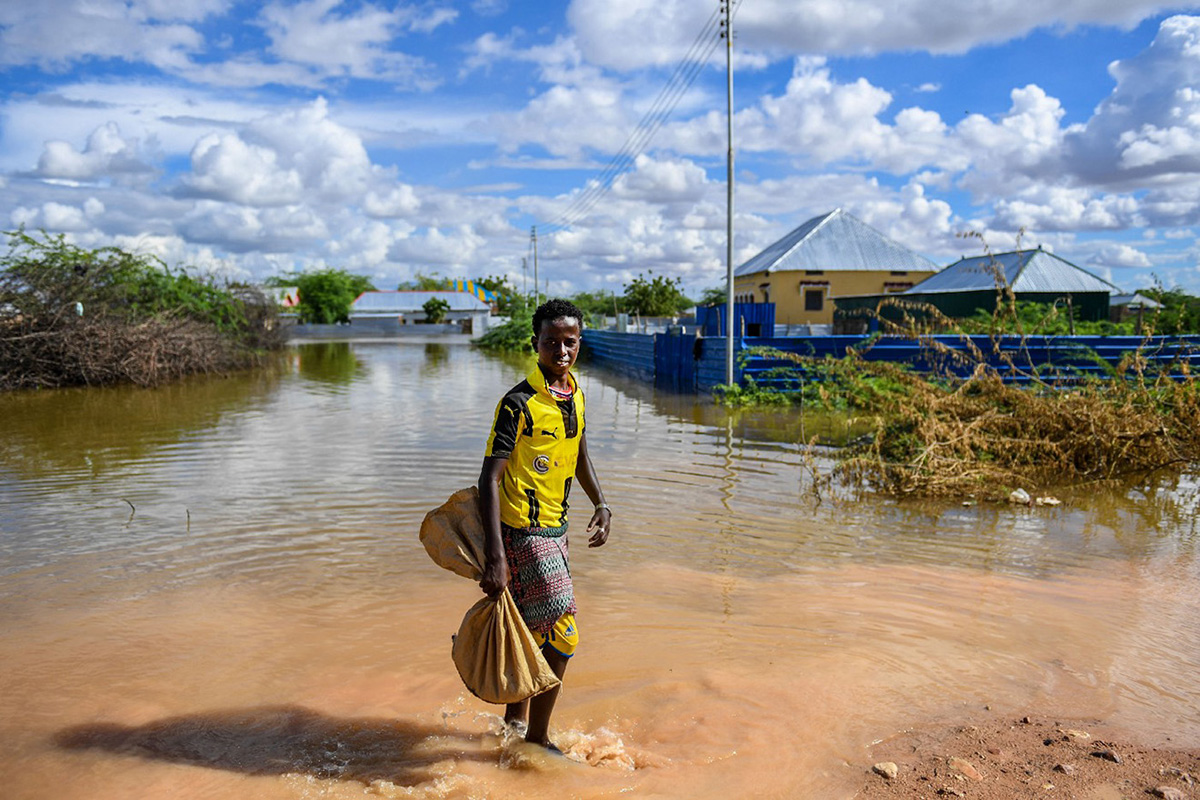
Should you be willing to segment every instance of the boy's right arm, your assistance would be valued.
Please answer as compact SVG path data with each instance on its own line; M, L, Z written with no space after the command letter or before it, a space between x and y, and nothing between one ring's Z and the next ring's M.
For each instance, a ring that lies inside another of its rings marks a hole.
M479 506L485 537L484 545L486 562L480 584L483 591L491 597L495 597L506 587L509 580L509 573L500 528L499 483L507 465L507 458L489 456L484 458L478 484Z

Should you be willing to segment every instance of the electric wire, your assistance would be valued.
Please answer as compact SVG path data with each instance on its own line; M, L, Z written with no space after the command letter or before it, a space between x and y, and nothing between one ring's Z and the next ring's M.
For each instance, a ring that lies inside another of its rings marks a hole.
M621 150L615 155L601 174L591 181L588 185L549 226L553 230L562 229L583 218L603 195L607 193L617 178L626 171L667 118L703 68L708 57L715 48L717 40L711 38L702 56L697 59L690 54L711 34L711 20L689 50L689 55L677 68L670 81L659 94L654 103L627 139Z
M643 116L620 150L597 177L588 182L587 188L574 198L554 220L538 226L552 232L565 229L586 216L602 197L607 194L618 177L626 172L670 116L672 112L706 66L721 37L712 35L716 28L723 26L719 9L712 13L650 108ZM740 7L742 0L736 0L735 7Z

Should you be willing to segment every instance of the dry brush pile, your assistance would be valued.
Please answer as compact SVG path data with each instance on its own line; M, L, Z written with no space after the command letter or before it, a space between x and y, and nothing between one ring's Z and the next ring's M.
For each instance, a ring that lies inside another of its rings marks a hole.
M213 282L169 269L155 258L134 255L115 248L81 249L58 237L34 238L20 231L9 234L10 250L0 260L0 390L123 383L151 386L198 373L226 373L258 364L266 351L282 345L283 337L273 304L249 289L217 286Z
M891 397L871 415L874 433L846 450L834 473L893 495L946 496L974 496L983 499L1002 499L1012 488L1102 482L1141 476L1166 468L1191 468L1200 463L1200 394L1193 380L1151 379L1123 367L1116 378L1068 386L1021 387L1003 383L997 375L981 366L971 378L954 387L903 374L908 391ZM882 368L904 373L890 365L869 365L870 369Z
M109 318L67 319L43 325L5 324L0 330L0 390L128 383L144 386L157 385L197 373L224 374L256 364L257 354L232 344L213 327L190 319L161 317L135 323Z

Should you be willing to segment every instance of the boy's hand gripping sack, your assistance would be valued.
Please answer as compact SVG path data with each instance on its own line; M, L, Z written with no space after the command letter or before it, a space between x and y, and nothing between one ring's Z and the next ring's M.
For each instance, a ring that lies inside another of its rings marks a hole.
M464 683L471 692L486 702L500 704L517 702L560 685L521 616L507 588L496 598L485 597L468 610L454 639L452 657ZM477 582L481 579L485 561L483 528L478 506L478 490L473 486L454 493L443 505L427 514L421 526L420 539L429 555L439 566Z

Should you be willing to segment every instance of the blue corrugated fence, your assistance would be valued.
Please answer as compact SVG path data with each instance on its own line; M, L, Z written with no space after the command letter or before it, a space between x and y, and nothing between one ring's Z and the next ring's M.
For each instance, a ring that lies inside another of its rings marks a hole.
M997 371L1005 381L1070 380L1089 376L1106 377L1131 353L1140 352L1151 371L1162 371L1181 379L1200 369L1200 336L1164 337L1133 337L1063 336L1041 337L938 336L916 339L851 336L773 337L736 338L736 382L752 378L760 385L786 388L795 382L773 373L781 367L797 368L791 361L746 355L745 350L764 347L816 358L843 358L853 348L864 360L903 363L923 372L968 376L981 360ZM671 390L708 392L725 381L725 337L707 336L698 340L690 335L658 334L628 334L589 330L584 332L584 341L591 360Z

